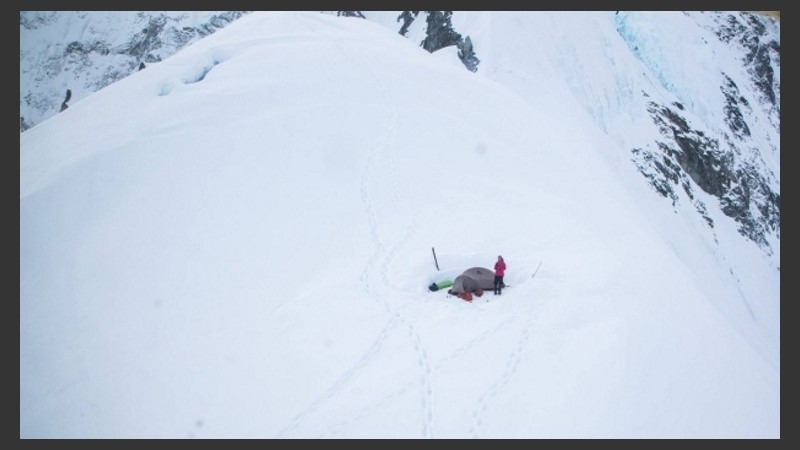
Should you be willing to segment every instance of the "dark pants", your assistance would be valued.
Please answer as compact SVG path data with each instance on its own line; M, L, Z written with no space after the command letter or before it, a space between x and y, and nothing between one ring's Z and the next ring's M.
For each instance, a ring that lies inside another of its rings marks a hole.
M503 278L503 276L494 275L494 293L496 294L500 294L501 290L504 285Z

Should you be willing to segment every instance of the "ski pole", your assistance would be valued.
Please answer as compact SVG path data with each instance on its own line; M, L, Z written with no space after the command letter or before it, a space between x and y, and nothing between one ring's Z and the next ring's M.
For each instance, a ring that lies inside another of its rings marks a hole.
M541 260L539 264L540 265L538 265L536 270L535 271L532 275L532 279L533 279L538 271L540 266L541 266L542 262Z

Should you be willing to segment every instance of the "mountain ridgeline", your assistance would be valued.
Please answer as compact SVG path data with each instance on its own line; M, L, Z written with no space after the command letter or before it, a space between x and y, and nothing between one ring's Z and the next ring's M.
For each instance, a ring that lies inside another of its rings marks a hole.
M653 60L653 40L630 19L637 13L621 12L613 13L617 33L634 57L654 75L663 90L676 95L679 101L664 101L665 96L641 88L630 115L647 115L658 136L632 143L628 138L621 149L656 192L675 206L689 201L712 235L717 224L709 210L709 199L715 199L716 207L736 224L740 234L757 245L767 256L774 256L780 241L780 179L775 165L764 162L780 160L780 19L746 12L700 12L684 13L689 20L703 14L712 20L697 21L697 27L703 28L703 43L714 39L739 56L737 67L721 66L707 77L717 80L710 90L724 100L711 111L670 79L669 73L683 69L662 67L663 61ZM20 17L20 133L56 114L91 93L163 59L245 15L246 11L196 12L21 12ZM396 32L408 38L412 26L425 37L415 44L432 53L455 45L459 60L468 71L481 73L481 36L465 34L452 20L461 13L449 11L396 11ZM371 21L369 11L332 11L323 13ZM622 132L597 124L611 135ZM536 41L519 45L543 45ZM67 36L63 41L49 36ZM535 83L535 74L526 75ZM51 33L58 28L67 32Z

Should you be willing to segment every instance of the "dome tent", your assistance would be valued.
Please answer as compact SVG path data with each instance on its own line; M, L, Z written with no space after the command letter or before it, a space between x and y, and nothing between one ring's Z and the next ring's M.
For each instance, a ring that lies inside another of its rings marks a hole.
M447 292L456 295L477 292L482 294L482 290L493 289L494 277L494 272L489 269L481 267L473 267L465 271L454 280L452 288Z

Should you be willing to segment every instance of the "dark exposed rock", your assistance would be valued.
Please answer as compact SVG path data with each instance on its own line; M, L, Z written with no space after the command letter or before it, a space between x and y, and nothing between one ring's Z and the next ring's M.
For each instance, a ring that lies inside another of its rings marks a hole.
M698 111L688 98L668 105L662 101L654 101L647 93L642 92L646 107L661 136L656 142L642 143L631 150L633 162L656 192L672 201L673 206L686 199L679 190L679 184L700 215L711 228L715 225L694 187L717 199L719 210L734 221L740 234L758 245L766 254L773 254L774 237L780 238L780 206L779 181L767 167L770 163L761 156L761 152L779 153L780 148L773 141L774 132L780 132L780 46L773 20L742 12L708 12L714 24L707 28L732 50L742 55L741 63L746 72L721 73L719 84L708 86L722 93L721 111L708 111L705 104ZM638 51L636 36L623 33L624 28L618 28L634 54ZM759 125L767 123L774 128L773 132ZM718 123L703 121L721 116Z
M468 35L463 41L457 44L459 49L458 56L459 58L467 68L469 70L473 72L477 71L477 67L480 61L475 55L470 37Z
M337 16L364 18L365 18L361 11L337 11Z
M723 73L727 83L719 87L725 96L726 102L724 107L725 117L725 122L731 130L735 136L741 140L746 136L750 136L750 130L744 118L740 108L750 108L748 101L744 97L740 95L738 88L732 79Z
M147 26L130 38L127 48L118 49L117 53L135 57L138 60L142 60L147 53L153 49L161 46L161 42L160 35L167 21L166 16L162 14L159 16L151 17Z
M775 77L773 65L780 66L780 42L776 40L767 38L764 20L774 20L751 14L742 13L738 14L728 14L718 19L719 27L714 31L721 40L727 43L734 41L743 47L746 51L743 61L751 75L752 82L763 96L764 100L777 109L778 116L780 112L780 105L778 99L780 86Z
M71 99L71 90L67 88L65 98L62 103L61 105L60 112L65 110L69 107L68 106L67 102Z
M38 28L40 26L47 25L56 21L57 12L53 11L20 11L19 17L20 19L20 25L24 28L29 30Z
M719 199L722 212L736 221L741 234L771 253L766 236L774 232L779 238L780 226L780 195L772 191L766 177L770 176L743 158L733 156L741 152L726 135L723 145L717 140L708 137L702 130L694 129L684 117L667 107L650 101L647 108L665 140L657 142L658 152L651 152L641 148L632 149L633 159L638 168L658 193L672 200L673 206L679 199L673 187L681 184L690 199L694 199L691 186L696 185L705 192ZM702 203L695 199L694 206L710 226L714 225Z
M647 178L651 185L658 193L667 198L671 199L673 206L678 201L678 197L675 193L670 182L677 184L681 174L672 167L671 160L666 157L658 158L652 153L639 148L634 148L631 151L634 156L634 161L642 175ZM655 171L649 170L655 167ZM657 144L664 145L662 142Z
M445 47L458 44L462 39L461 35L453 30L451 21L452 11L428 11L426 37L421 43L422 47L430 53Z
M87 55L91 53L96 53L102 55L108 55L110 51L106 43L98 41L83 43L74 41L68 44L65 49L65 56L76 55Z
M419 13L419 11L404 11L398 16L397 21L403 20L403 23L398 33L405 36L409 27Z
M475 54L472 43L468 35L465 39L464 37L453 29L451 21L452 11L427 11L427 20L426 37L420 44L426 51L433 52L446 47L454 45L458 47L458 57L468 70L475 72L480 61ZM405 21L400 34L404 35L407 27L412 21ZM408 19L410 15L401 14L398 20L402 18Z

